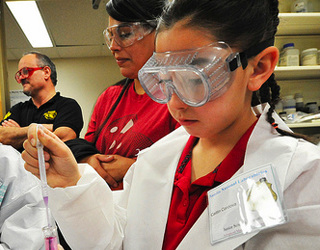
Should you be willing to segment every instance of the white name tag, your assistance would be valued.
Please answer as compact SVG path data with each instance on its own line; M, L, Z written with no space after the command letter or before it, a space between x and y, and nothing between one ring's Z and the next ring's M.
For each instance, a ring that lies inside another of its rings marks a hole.
M231 179L208 192L209 207L210 233L211 244L233 237L249 233L282 224L287 221L287 217L283 207L282 191L278 181L274 166L270 165L266 165L245 173Z

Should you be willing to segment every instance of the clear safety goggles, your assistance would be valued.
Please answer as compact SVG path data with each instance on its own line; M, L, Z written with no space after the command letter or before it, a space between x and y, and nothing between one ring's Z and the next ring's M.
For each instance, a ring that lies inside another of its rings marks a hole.
M190 106L197 107L204 105L205 103L218 97L225 93L233 82L234 72L241 64L240 54L232 52L231 48L224 42L216 42L209 45L196 49L173 52L155 53L140 70L138 75L141 84L147 94L155 101L161 103L167 103L171 98L173 91L186 104Z
M146 22L129 22L123 23L109 27L103 31L107 46L108 46L110 50L110 47L113 40L121 47L123 48L131 46L133 44L138 41L142 39L147 35L151 33L156 27L157 23L156 21L148 21Z
M245 69L248 63L247 59L258 54L266 48L274 45L274 38L270 38L259 43L242 52L232 52L231 48L224 42L216 42L200 48L173 52L155 53L152 56L140 70L138 76L141 84L146 93L155 101L159 103L166 103L170 100L173 92L186 104L190 106L197 107L204 105L208 101L216 99L225 93L229 88L234 80L235 70L241 66Z

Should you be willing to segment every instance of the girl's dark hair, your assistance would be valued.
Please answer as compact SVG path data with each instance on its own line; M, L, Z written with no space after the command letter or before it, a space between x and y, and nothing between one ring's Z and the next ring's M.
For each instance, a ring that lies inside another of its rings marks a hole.
M228 44L232 47L237 47L244 51L264 41L274 38L276 33L279 22L278 13L279 15L278 0L256 0L252 1L246 0L201 0L197 1L191 0L176 0L169 2L161 17L157 33L163 30L167 30L174 26L179 21L184 21L183 25L190 28L199 29L211 33L211 35ZM253 92L252 102L252 106L262 103L268 102L270 105L267 115L268 122L281 134L300 138L305 136L295 134L278 128L272 115L276 105L280 99L280 88L277 84L273 73L268 80L263 84L259 91Z
M32 52L27 52L23 54L23 56L27 55L32 54L36 55L36 57L38 61L38 66L41 67L47 66L51 69L51 73L50 77L52 82L55 87L57 83L57 73L55 64L53 63L49 57L41 53L34 51L30 51Z

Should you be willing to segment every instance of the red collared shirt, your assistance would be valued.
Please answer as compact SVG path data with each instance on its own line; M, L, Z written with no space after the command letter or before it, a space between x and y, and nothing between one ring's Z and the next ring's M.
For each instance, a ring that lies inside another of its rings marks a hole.
M224 160L213 171L191 183L191 158L193 147L198 143L198 138L191 136L188 141L181 156L175 176L172 198L168 218L162 249L165 250L174 250L180 243L184 237L205 209L207 206L207 191L230 179L234 174L243 164L247 142L256 123L256 121L240 139Z

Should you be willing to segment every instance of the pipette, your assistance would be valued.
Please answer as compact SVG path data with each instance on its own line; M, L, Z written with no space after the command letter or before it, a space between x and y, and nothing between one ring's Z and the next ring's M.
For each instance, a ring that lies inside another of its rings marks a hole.
M43 130L43 126L41 124L37 124L36 130L37 138L36 146L38 154L38 158L40 177L41 182L42 194L46 209L46 213L48 225L43 228L43 231L45 235L45 244L46 250L58 250L58 239L57 234L56 227L51 225L49 208L48 203L48 188L46 175L45 162L44 156L43 145L38 138L38 131L39 129Z
M48 227L52 226L51 225L49 214L48 199L48 188L46 175L45 162L44 158L43 145L37 137L37 141L36 145L38 154L38 159L40 175L41 185L43 198L46 208L46 213L47 217ZM37 124L36 130L36 134L38 135L38 131L39 129L43 130L43 126L41 124Z

